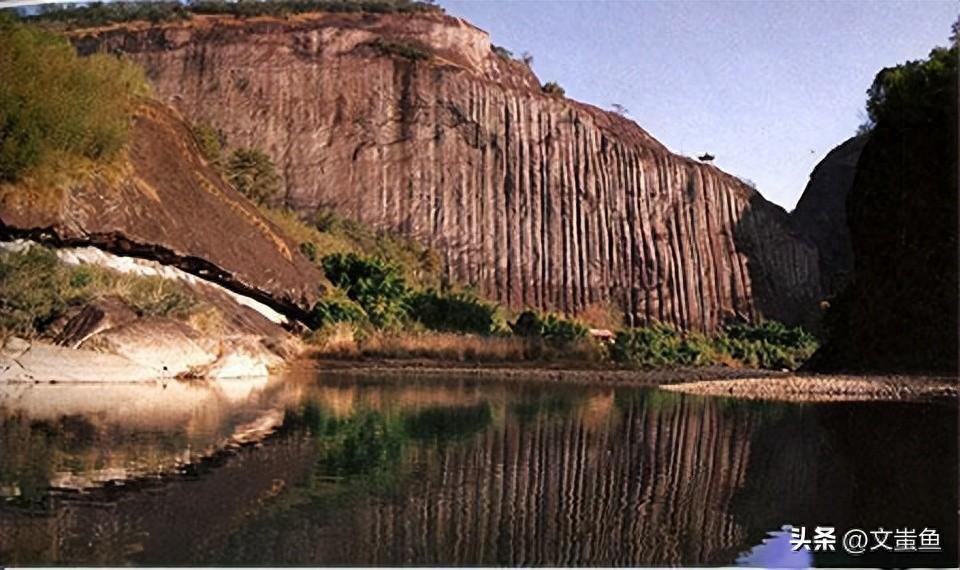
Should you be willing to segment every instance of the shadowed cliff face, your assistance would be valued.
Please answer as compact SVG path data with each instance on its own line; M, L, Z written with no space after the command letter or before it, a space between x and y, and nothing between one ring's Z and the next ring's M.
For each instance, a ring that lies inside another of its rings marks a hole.
M260 146L277 160L286 182L286 203L307 215L320 207L419 239L444 253L449 280L474 284L479 292L512 307L533 306L575 313L594 302L612 301L625 309L630 325L657 319L686 328L712 329L734 315L792 320L819 297L820 283L816 247L794 235L787 215L729 174L671 153L631 121L584 104L542 94L535 76L523 65L491 53L488 35L458 19L439 15L398 15L320 14L287 20L204 18L156 27L141 25L74 33L73 40L83 54L101 49L123 52L144 64L160 95L194 121L212 124L225 130L231 146ZM398 42L415 40L431 49L431 59L419 62L382 54L368 45L378 37Z
M861 135L849 139L832 150L815 168L806 187L791 216L800 231L818 247L820 271L824 293L829 294L838 292L847 280L853 267L853 258L847 221L846 206L847 197L853 184L857 165L861 152L869 139L869 135Z
M958 136L957 47L950 50L936 48L927 61L907 63L878 73L867 104L877 122L861 154L846 205L854 264L853 276L847 288L833 302L828 318L829 339L811 361L812 367L823 369L922 371L956 373L958 365L958 261L957 257L958 205Z
M298 253L298 249L241 194L227 185L201 159L188 127L172 109L151 102L137 111L124 164L90 176L85 182L63 189L44 189L42 197L20 186L0 186L0 238L28 238L55 246L77 246L92 245L114 253L156 260L179 268L263 302L289 316L298 317L312 305L324 280L322 273Z

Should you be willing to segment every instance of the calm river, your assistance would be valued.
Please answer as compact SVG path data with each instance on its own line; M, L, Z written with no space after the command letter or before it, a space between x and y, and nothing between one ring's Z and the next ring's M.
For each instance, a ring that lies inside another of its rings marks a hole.
M957 407L944 404L779 404L681 396L652 389L448 379L442 380L320 376L276 381L149 385L21 385L0 387L0 564L165 565L660 565L767 564L956 566L957 539ZM788 526L834 526L838 539L846 529L935 529L940 537L940 552L868 552L854 558L842 550L791 553Z

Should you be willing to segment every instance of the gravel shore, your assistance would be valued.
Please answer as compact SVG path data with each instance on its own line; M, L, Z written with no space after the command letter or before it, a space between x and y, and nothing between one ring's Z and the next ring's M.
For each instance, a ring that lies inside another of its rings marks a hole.
M686 382L660 386L665 390L698 395L724 396L755 400L768 400L810 402L843 401L919 401L956 400L959 392L957 378L922 376L865 376L843 375L791 375L781 377L747 378Z
M679 382L692 383L701 381L728 380L747 378L776 378L788 374L783 372L720 367L670 368L643 370L611 368L597 365L562 362L473 363L436 360L406 359L378 359L350 360L323 359L303 362L300 366L317 370L321 375L342 376L366 375L378 377L456 379L475 378L505 381L556 382L586 384L613 384L625 386L657 386Z

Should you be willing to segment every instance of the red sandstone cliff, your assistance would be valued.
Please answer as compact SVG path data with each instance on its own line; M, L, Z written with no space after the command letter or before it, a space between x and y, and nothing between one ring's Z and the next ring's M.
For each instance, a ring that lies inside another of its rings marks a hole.
M630 325L654 319L687 328L711 329L735 315L796 321L821 294L816 247L796 235L785 212L727 173L672 153L633 122L591 106L541 93L537 78L523 65L492 53L488 34L457 18L436 14L313 14L288 19L207 17L160 25L135 24L72 33L81 53L105 50L125 53L144 65L160 96L193 120L223 128L231 146L260 146L276 159L285 178L287 203L306 214L324 206L383 229L399 230L442 251L450 280L475 284L479 292L513 307L534 306L576 312L594 302L612 301L625 309ZM422 62L383 52L370 44L379 38L394 42L419 42L431 56Z

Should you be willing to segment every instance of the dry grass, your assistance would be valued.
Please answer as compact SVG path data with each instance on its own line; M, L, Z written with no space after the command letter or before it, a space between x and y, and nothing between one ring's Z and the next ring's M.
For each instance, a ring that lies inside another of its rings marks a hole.
M154 276L127 274L94 265L68 265L61 263L53 251L41 246L33 246L21 252L7 252L0 255L0 327L16 334L30 336L43 332L46 327L73 306L81 306L96 298L116 297L140 314L147 316L162 316L185 320L208 308L187 285L181 282Z
M624 318L623 311L613 304L608 302L596 302L585 307L583 311L576 315L578 319L587 324L593 328L615 331L623 328L624 324Z
M409 358L422 358L464 362L469 361L521 361L527 359L528 344L526 340L516 337L463 335L448 333L417 333L413 334L377 334L364 339L360 344L360 354L369 357L402 359Z
M216 307L209 305L204 305L199 308L192 314L186 318L186 322L190 327L204 335L210 337L221 337L227 330L227 324L223 313Z
M354 328L350 323L341 322L325 326L314 331L305 339L315 355L334 358L357 358L360 354Z
M341 323L318 330L307 339L316 357L355 359L363 358L396 360L417 359L456 362L554 362L571 361L593 363L604 362L608 358L603 346L588 339L576 343L562 350L548 346L539 340L513 336L486 336L451 333L429 332L405 332L399 333L375 332L366 336L357 335L349 325Z

